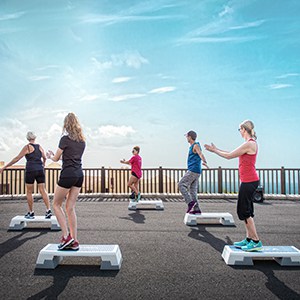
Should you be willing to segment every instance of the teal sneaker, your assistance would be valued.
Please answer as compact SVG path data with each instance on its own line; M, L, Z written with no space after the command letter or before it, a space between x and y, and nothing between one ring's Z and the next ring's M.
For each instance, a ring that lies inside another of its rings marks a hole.
M244 240L237 242L235 242L233 243L234 247L239 248L239 249L244 246L246 246L249 242L246 237Z
M252 240L246 245L241 247L241 250L249 252L256 251L261 251L263 247L262 242L260 241L257 243L256 243Z
M141 198L141 196L140 191L137 196L136 200L138 203Z

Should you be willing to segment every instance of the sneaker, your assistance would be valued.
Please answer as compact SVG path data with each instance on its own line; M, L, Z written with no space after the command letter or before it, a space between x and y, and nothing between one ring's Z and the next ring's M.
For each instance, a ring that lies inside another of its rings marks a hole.
M34 219L35 218L34 213L35 212L28 212L25 216L26 219Z
M75 251L79 250L79 242L76 240L73 241L73 242L63 249L67 250L71 250Z
M52 215L51 209L47 210L49 211L46 211L45 217L46 219L50 219Z
M234 247L241 249L242 247L247 245L249 242L246 237L244 240L237 242L235 242L233 243Z
M139 192L136 199L137 203L141 198L141 193Z
M192 201L188 203L188 208L186 212L187 213L189 213L194 207L196 203L195 201Z
M74 240L70 235L70 233L66 239L63 236L60 243L58 246L58 249L61 250L65 249L67 246L74 242Z
M261 251L263 247L262 243L261 242L260 240L258 243L256 243L252 240L246 245L241 247L241 250L249 252L254 251Z
M188 213L191 214L201 214L202 213L199 207L194 207L194 209L193 209Z

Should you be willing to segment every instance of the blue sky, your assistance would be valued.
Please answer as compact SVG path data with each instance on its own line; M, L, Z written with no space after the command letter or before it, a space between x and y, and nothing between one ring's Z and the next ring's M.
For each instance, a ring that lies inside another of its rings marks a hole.
M83 126L87 141L87 148L84 157L84 167L120 167L119 159L131 157L131 147L140 145L144 167L185 167L188 147L183 133L191 129L196 131L202 144L212 142L224 150L232 150L243 142L237 130L241 121L251 119L255 124L259 145L258 167L300 167L299 149L300 93L300 2L276 0L253 1L199 0L114 1L2 0L0 4L0 95L1 107L0 130L0 160L8 161L17 154L26 141L25 136L27 131L32 130L38 135L37 141L46 149L56 150L59 140L64 116L71 111L77 114ZM237 167L237 160L227 161L204 151L210 166Z

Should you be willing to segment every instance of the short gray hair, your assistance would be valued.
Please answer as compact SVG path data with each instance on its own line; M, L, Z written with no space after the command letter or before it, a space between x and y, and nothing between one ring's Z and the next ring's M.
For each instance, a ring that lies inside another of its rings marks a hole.
M36 136L33 132L29 131L29 133L28 131L26 137L28 141L33 140L37 139L36 138Z

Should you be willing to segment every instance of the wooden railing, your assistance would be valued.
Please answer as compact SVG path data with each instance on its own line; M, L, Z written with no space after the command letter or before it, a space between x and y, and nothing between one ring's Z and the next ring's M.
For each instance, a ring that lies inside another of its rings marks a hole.
M98 193L117 194L130 192L127 186L127 182L131 174L129 169L115 169L101 167L103 168L86 168L83 170L85 175L81 193L87 194L94 193ZM186 171L186 169L164 168L160 167L158 168L149 168L143 169L143 176L140 182L140 188L142 193L155 194L161 193L168 194L178 194L178 183ZM275 169L257 169L260 178L261 184L264 188L265 193L272 194L299 195L300 185L300 169L282 168ZM237 193L239 188L239 179L238 170L233 168L220 168L204 169L200 178L199 193ZM0 194L10 195L25 194L24 169L7 169L0 176ZM45 168L46 178L46 188L49 193L54 193L55 187L59 177L60 169ZM33 192L37 193L37 186Z

